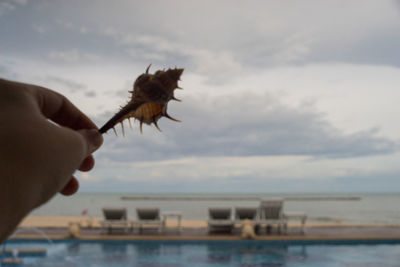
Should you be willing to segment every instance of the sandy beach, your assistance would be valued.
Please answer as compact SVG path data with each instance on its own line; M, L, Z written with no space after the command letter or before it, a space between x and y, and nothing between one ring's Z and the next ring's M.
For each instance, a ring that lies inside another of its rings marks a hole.
M74 222L74 223L79 222L82 227L100 227L100 222L105 218L101 217L77 216L48 216L32 215L26 217L21 223L18 227L27 227L50 228L59 228L68 227L69 223ZM205 220L181 220L182 227L189 228L200 228L208 226ZM168 219L166 223L166 227L173 227L177 225L177 220L172 219Z
M71 229L76 227L77 223L79 224L79 236L72 237L84 240L241 240L241 227L235 227L231 234L209 233L207 229L207 220L190 220L186 219L181 222L181 232L177 231L177 221L172 219L167 221L165 230L161 234L156 231L148 231L141 233L132 229L128 232L122 231L116 231L108 234L101 230L100 223L103 219L102 217L76 216L42 216L32 215L25 218L11 238L34 239L42 239L44 236L52 239L65 239L71 238ZM275 230L271 234L261 233L254 238L257 240L287 241L300 240L307 241L314 240L324 240L328 242L332 240L384 240L400 240L400 225L380 224L365 224L356 223L352 224L337 222L319 222L307 221L303 232L300 222L289 222L288 231L284 234L280 233Z
M100 227L100 223L103 219L103 217L81 216L56 216L30 215L25 218L18 227L27 227L50 228L61 228L68 227L69 223L74 222L74 223L78 222L82 227L93 227L95 228ZM344 223L339 221L331 222L306 221L306 227L327 227L350 226L360 226L358 227L367 226L394 226L389 224L383 224L349 223ZM202 228L207 227L207 221L203 220L183 219L181 223L183 228ZM166 227L175 227L177 224L177 220L173 219L168 219L166 223ZM300 227L300 222L298 221L289 222L289 227Z

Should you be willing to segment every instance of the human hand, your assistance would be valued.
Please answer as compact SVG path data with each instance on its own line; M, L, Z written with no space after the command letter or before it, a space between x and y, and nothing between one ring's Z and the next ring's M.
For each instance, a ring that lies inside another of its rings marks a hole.
M79 186L77 179L72 175L76 170L85 171L91 170L94 165L94 159L92 153L100 147L103 141L102 137L94 123L68 100L64 96L45 88L33 85L18 83L0 79L0 211L7 210L6 204L13 206L13 210L8 210L9 216L21 219L31 210L47 201L58 192L67 195L75 194Z

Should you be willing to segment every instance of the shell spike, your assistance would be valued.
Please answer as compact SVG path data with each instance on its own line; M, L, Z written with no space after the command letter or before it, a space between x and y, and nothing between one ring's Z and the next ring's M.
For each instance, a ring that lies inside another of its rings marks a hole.
M128 121L129 123L130 129L132 129L132 125L131 122L130 117L128 117Z
M178 122L182 122L181 121L174 118L169 115L170 114L165 113L164 116L171 120Z
M181 102L183 100L178 99L173 96L171 99L176 101Z
M112 127L114 132L117 137L118 135L114 127Z
M124 121L119 122L121 123L122 135L125 137L124 127L123 122Z
M141 135L143 132L142 128L143 122L143 117L140 121L140 129Z
M148 72L152 64L150 63L148 67L146 68L146 72L144 73L148 74Z
M153 116L153 122L156 128L161 132L163 131L159 128L159 127L155 118Z
M185 90L181 87L177 86L176 89Z

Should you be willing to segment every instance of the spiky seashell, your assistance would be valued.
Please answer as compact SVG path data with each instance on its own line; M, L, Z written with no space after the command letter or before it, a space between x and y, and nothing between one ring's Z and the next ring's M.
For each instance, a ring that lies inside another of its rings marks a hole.
M181 101L174 97L174 89L181 89L178 85L178 80L185 69L178 69L158 70L153 74L149 74L149 69L151 65L149 65L144 73L139 76L134 83L133 87L133 91L129 91L132 95L131 100L102 127L100 128L99 132L104 133L113 128L115 133L115 125L121 122L122 132L124 134L123 120L128 119L131 127L130 118L134 118L140 120L140 130L142 133L142 124L144 123L149 124L154 123L157 129L161 131L156 122L163 116L178 122L180 121L169 116L167 112L167 106L169 101L172 100Z

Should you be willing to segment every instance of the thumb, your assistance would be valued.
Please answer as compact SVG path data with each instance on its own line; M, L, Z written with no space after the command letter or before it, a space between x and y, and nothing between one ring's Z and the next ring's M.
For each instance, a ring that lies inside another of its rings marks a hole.
M82 129L77 131L84 139L86 142L87 148L86 152L87 151L86 155L89 155L95 151L101 146L103 142L103 138L101 133L96 129Z

